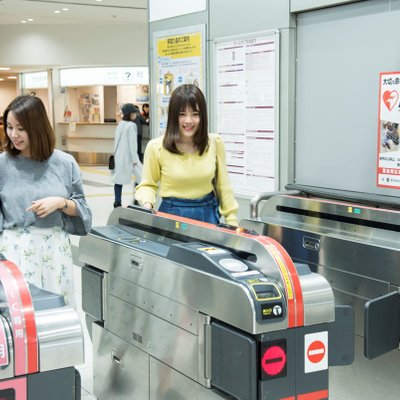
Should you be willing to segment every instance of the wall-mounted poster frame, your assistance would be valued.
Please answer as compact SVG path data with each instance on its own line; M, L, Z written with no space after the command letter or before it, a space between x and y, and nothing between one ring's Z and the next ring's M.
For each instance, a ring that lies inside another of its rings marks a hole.
M400 72L385 72L380 74L379 101L378 133L377 158L377 187L395 188L400 189L400 95Z
M215 100L214 104L213 121L217 131L224 140L226 151L228 171L235 195L245 198L250 198L259 193L277 190L279 185L279 30L274 30L229 37L219 38L214 41L214 80L212 96Z
M153 115L156 118L155 129L158 136L164 134L166 129L168 108L170 96L173 90L178 86L185 83L192 83L198 86L206 96L205 89L205 25L195 25L171 30L155 32L153 35L154 45L153 76L155 77L156 111Z

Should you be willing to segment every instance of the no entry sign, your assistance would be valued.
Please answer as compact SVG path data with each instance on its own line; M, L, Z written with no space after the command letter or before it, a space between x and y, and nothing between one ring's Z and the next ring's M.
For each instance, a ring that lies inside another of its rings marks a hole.
M262 343L261 358L262 380L267 380L276 378L286 376L287 371L286 367L287 363L286 340L282 339L276 341L266 342Z
M304 348L305 354L304 358L305 364L305 373L314 372L324 370L328 368L328 334L327 330L322 332L319 332L305 335L304 344Z
M307 350L307 356L310 362L315 363L313 364L318 363L322 361L325 355L326 349L324 343L323 343L319 340L314 340L309 346Z

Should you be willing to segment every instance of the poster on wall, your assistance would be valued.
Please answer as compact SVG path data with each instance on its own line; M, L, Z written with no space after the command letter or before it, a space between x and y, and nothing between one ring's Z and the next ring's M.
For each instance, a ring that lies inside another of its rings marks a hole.
M380 74L379 105L378 130L378 149L377 172L377 186L381 187L396 188L400 188L400 149L399 144L400 140L399 136L400 116L400 72L386 72Z
M197 85L205 95L204 69L205 67L205 25L185 27L175 30L171 30L154 33L154 70L156 93L156 127L158 136L164 134L166 129L169 100L172 92L179 85L188 83Z
M216 78L216 121L217 131L222 137L225 142L228 171L236 195L251 197L262 192L268 192L276 190L278 186L277 168L278 162L278 111L277 113L279 72L278 63L279 35L276 31L227 39L222 39L215 42Z

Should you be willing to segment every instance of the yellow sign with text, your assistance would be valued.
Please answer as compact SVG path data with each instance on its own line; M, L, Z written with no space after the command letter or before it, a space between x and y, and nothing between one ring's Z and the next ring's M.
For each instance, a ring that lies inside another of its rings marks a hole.
M157 46L157 52L158 56L163 57L178 58L197 57L201 56L201 32L196 32L192 33L188 33L180 35L171 36L163 38L158 39Z

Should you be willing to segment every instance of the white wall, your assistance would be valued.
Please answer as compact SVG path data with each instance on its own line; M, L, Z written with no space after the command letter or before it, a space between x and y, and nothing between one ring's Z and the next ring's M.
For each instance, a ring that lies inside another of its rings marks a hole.
M5 109L12 100L16 97L17 93L17 85L16 81L0 81L0 115L3 115L3 113Z
M95 66L148 66L148 45L147 24L127 25L34 25L28 26L22 25L0 25L0 45L2 56L2 64L16 66Z
M53 100L55 127L58 147L63 148L57 124L62 118L66 102L65 94L59 87L58 67L81 66L148 66L148 27L147 23L131 25L105 25L95 24L81 25L77 24L71 25L0 25L0 45L2 56L2 65L9 65L15 67L23 67L33 69L53 69L52 79L53 83ZM3 100L7 104L18 94L14 92L10 98L1 96L0 101L0 112Z

